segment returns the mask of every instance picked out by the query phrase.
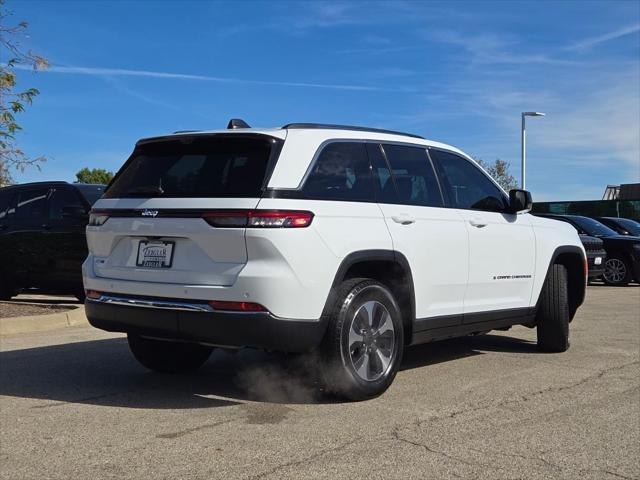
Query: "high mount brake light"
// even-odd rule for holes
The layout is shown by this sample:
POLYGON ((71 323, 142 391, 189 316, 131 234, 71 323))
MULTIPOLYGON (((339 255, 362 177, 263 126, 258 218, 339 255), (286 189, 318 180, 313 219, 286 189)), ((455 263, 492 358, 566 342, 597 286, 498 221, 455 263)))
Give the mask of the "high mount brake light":
POLYGON ((109 219, 109 215, 107 211, 103 210, 91 210, 89 213, 89 223, 88 221, 89 226, 101 226, 109 219))
POLYGON ((313 212, 305 211, 263 210, 216 210, 203 213, 202 218, 213 227, 222 228, 304 228, 310 225, 314 216, 313 212))

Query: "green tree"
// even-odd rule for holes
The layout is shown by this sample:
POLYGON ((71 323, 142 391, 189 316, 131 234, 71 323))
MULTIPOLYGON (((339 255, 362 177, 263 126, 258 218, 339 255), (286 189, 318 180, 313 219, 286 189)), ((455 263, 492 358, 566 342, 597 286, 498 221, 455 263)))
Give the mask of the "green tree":
POLYGON ((46 160, 44 156, 29 158, 17 145, 15 135, 21 128, 16 119, 17 114, 24 112, 25 106, 32 104, 33 98, 40 93, 36 88, 28 88, 24 90, 17 88, 15 69, 21 65, 37 71, 48 67, 48 61, 43 57, 35 54, 30 51, 24 52, 18 40, 26 35, 27 23, 23 21, 16 24, 6 24, 13 13, 5 9, 5 0, 0 0, 0 57, 3 61, 0 65, 0 186, 12 183, 11 169, 23 171, 28 167, 33 166, 40 168, 40 163, 46 160))
POLYGON ((77 172, 76 175, 77 182, 83 183, 98 184, 108 184, 114 176, 113 172, 108 171, 104 169, 96 169, 98 168, 89 169, 85 167, 77 172))
POLYGON ((490 164, 478 158, 474 158, 479 165, 507 192, 512 189, 518 188, 518 183, 510 172, 510 163, 497 158, 494 163, 490 164))

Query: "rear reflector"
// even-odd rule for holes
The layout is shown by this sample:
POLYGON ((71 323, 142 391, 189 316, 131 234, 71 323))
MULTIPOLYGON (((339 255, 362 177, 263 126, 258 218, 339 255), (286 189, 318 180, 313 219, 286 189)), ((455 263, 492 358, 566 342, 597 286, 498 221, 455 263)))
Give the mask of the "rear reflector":
POLYGON ((98 299, 102 296, 101 292, 100 292, 93 290, 86 290, 85 294, 87 298, 92 299, 98 299))
POLYGON ((208 303, 216 310, 236 311, 251 312, 267 312, 266 308, 259 304, 251 302, 244 302, 222 301, 209 301, 208 303))
POLYGON ((588 282, 588 274, 589 270, 588 261, 586 257, 582 259, 584 260, 583 261, 584 273, 587 284, 588 282))
POLYGON ((308 227, 311 223, 314 216, 312 212, 306 211, 262 210, 215 210, 203 213, 202 218, 213 227, 220 228, 301 228, 308 227))

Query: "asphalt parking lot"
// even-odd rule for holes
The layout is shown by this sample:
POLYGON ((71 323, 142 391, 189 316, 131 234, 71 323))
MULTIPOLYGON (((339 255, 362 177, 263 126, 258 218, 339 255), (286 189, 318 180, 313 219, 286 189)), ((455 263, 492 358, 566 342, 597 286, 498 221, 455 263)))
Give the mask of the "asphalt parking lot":
POLYGON ((197 479, 364 478, 483 478, 623 479, 640 478, 640 287, 616 288, 592 285, 586 302, 571 325, 571 349, 566 354, 541 354, 535 348, 535 331, 522 327, 502 332, 410 348, 406 353, 402 369, 388 393, 372 401, 343 404, 323 394, 302 367, 290 369, 283 357, 248 351, 232 355, 219 351, 196 375, 164 377, 144 370, 130 355, 124 337, 84 327, 70 327, 54 331, 3 337, 0 343, 0 477, 8 479, 165 478, 197 479))

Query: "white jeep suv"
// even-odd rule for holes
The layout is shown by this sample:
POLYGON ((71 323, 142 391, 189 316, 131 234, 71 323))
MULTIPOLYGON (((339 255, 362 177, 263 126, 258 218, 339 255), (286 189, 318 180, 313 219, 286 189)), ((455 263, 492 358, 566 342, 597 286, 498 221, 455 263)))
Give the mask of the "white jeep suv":
POLYGON ((568 349, 568 325, 585 296, 586 256, 576 231, 568 224, 528 215, 532 198, 525 190, 512 190, 508 195, 469 157, 455 148, 412 135, 367 128, 295 123, 274 129, 254 129, 235 119, 226 131, 186 132, 141 140, 92 211, 87 232, 89 255, 83 266, 87 318, 93 326, 110 331, 126 332, 133 355, 145 366, 157 371, 176 372, 196 369, 206 361, 213 347, 236 348, 249 347, 288 352, 316 352, 328 387, 341 396, 359 400, 380 394, 389 386, 399 368, 404 346, 520 325, 537 327, 539 347, 548 352, 568 349))

